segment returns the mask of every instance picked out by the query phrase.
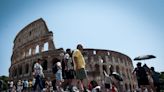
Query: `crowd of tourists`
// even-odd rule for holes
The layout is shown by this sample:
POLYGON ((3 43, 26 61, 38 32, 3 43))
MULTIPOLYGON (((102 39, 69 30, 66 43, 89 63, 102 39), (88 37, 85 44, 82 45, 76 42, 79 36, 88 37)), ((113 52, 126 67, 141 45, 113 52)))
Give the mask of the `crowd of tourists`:
POLYGON ((155 71, 154 67, 150 67, 150 68, 145 64, 142 66, 141 62, 139 62, 138 61, 137 66, 134 70, 133 73, 135 73, 137 78, 138 84, 138 91, 145 92, 160 92, 160 83, 159 78, 160 74, 159 73, 155 71))
MULTIPOLYGON (((12 80, 8 82, 9 88, 10 86, 9 92, 121 92, 123 91, 120 85, 123 80, 117 73, 112 71, 111 74, 107 74, 107 73, 104 69, 103 72, 105 77, 104 80, 104 87, 101 86, 103 85, 98 85, 97 81, 95 80, 88 80, 87 74, 85 68, 86 64, 82 52, 83 54, 83 47, 80 43, 75 51, 71 51, 71 49, 66 49, 63 60, 62 61, 58 60, 53 64, 52 71, 55 78, 56 79, 52 80, 44 75, 42 66, 41 65, 41 59, 37 60, 33 67, 33 80, 20 80, 16 83, 12 82, 14 81, 12 80), (88 81, 85 84, 84 81, 88 81)), ((155 72, 153 67, 149 68, 145 65, 141 67, 141 63, 138 63, 137 68, 132 72, 136 74, 139 88, 136 91, 142 92, 144 90, 148 90, 148 92, 159 92, 159 77, 157 72, 155 72)))

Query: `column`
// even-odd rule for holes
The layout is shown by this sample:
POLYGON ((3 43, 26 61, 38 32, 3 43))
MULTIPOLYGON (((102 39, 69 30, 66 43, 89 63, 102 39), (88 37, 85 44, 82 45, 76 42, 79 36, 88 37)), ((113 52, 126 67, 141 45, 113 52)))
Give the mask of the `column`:
POLYGON ((48 71, 52 71, 52 57, 48 57, 47 62, 47 69, 48 71))
POLYGON ((39 45, 39 53, 41 53, 44 49, 44 44, 40 44, 42 45, 39 45))
POLYGON ((48 43, 48 50, 54 50, 55 48, 54 44, 52 40, 49 40, 48 43))
POLYGON ((33 46, 31 49, 31 55, 34 55, 35 54, 36 46, 33 46))

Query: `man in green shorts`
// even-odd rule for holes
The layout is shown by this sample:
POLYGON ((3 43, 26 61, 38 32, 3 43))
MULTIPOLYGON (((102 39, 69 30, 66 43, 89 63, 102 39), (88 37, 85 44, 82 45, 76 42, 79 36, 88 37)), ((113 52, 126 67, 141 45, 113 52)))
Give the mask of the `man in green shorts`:
POLYGON ((86 79, 87 76, 85 70, 85 62, 84 58, 82 54, 83 50, 83 47, 80 43, 79 45, 78 43, 77 48, 78 49, 74 50, 72 58, 73 58, 74 66, 74 67, 76 74, 77 83, 79 83, 79 87, 81 91, 84 91, 83 80, 86 79))

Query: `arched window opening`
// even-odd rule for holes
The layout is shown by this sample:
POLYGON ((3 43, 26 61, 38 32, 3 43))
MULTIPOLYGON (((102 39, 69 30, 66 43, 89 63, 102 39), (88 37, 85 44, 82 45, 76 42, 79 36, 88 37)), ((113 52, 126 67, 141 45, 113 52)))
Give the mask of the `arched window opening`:
POLYGON ((95 64, 95 74, 96 72, 99 76, 100 72, 99 66, 100 68, 99 64, 95 64))
POLYGON ((22 53, 22 58, 25 58, 25 52, 22 53))
POLYGON ((39 45, 37 45, 35 51, 36 54, 39 53, 39 45))
POLYGON ((131 92, 132 88, 131 84, 129 84, 129 86, 130 92, 131 92))
POLYGON ((48 51, 48 43, 47 41, 44 45, 44 50, 42 51, 48 51))
POLYGON ((120 74, 120 70, 118 64, 116 67, 116 72, 120 74))
POLYGON ((22 66, 19 66, 19 75, 22 75, 22 66))
POLYGON ((26 75, 29 71, 29 66, 30 65, 26 64, 25 69, 25 70, 26 75))
POLYGON ((110 65, 110 74, 112 74, 114 72, 113 65, 110 65))
POLYGON ((42 66, 43 68, 43 70, 47 70, 47 60, 43 60, 42 66))
POLYGON ((30 47, 29 52, 29 56, 30 56, 32 52, 30 47))
POLYGON ((102 69, 103 67, 103 72, 104 70, 107 74, 107 65, 103 65, 102 69))
POLYGON ((32 66, 31 69, 32 67, 32 72, 34 72, 34 68, 35 62, 33 62, 32 66))
POLYGON ((103 63, 106 63, 106 61, 105 57, 102 57, 103 63))
POLYGON ((96 51, 94 49, 93 54, 96 55, 96 51))
POLYGON ((128 87, 126 83, 125 86, 125 90, 128 90, 128 87))

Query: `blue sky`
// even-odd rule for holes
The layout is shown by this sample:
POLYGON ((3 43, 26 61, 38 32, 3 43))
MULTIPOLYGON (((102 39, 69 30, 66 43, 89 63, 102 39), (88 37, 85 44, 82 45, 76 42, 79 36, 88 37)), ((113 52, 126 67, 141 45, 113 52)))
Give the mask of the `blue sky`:
MULTIPOLYGON (((50 1, 30 0, 26 1, 18 0, 11 1, 7 0, 1 0, 0 3, 0 41, 1 45, 0 62, 0 75, 8 75, 8 69, 10 65, 10 60, 12 53, 13 41, 18 32, 27 25, 33 21, 37 19, 42 17, 46 22, 49 30, 53 31, 54 35, 54 43, 57 48, 62 47, 65 49, 70 48, 74 49, 78 43, 82 43, 85 47, 90 48, 105 49, 117 51, 123 53, 127 55, 132 59, 137 56, 142 55, 149 54, 153 54, 158 57, 155 59, 143 61, 149 66, 154 66, 157 71, 164 71, 164 67, 161 65, 164 65, 163 59, 164 55, 164 45, 163 41, 164 37, 164 1, 162 0, 116 0, 82 0, 48 0, 50 1)), ((134 61, 134 66, 138 62, 134 61)))

